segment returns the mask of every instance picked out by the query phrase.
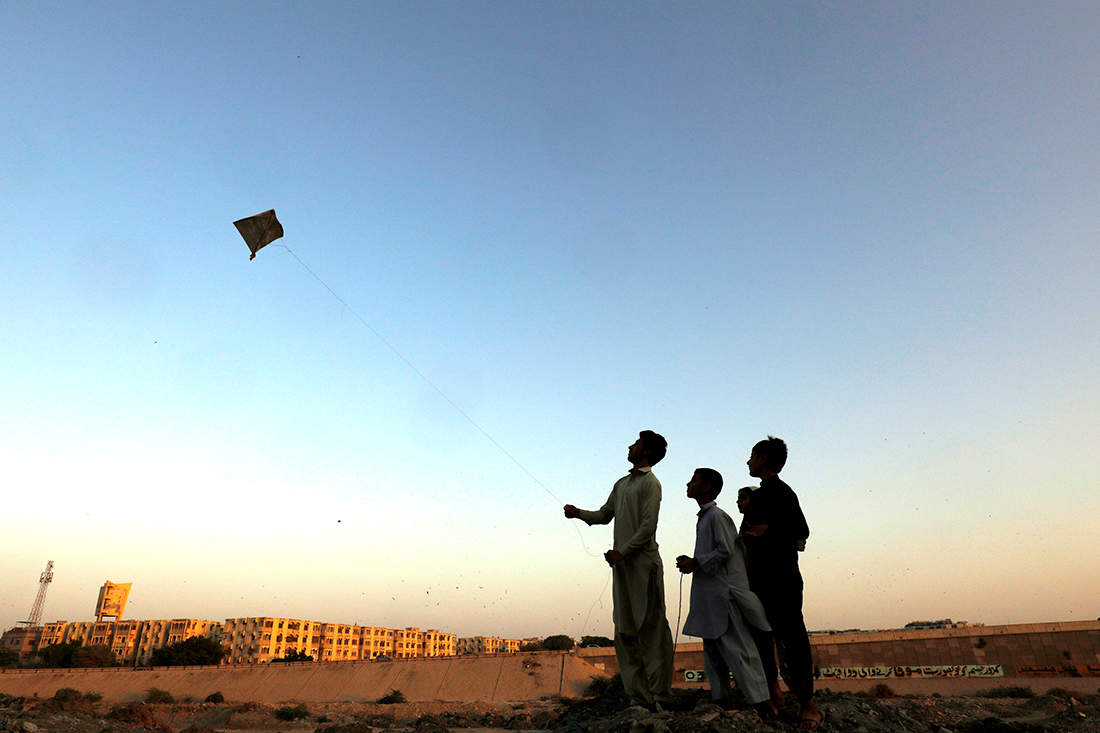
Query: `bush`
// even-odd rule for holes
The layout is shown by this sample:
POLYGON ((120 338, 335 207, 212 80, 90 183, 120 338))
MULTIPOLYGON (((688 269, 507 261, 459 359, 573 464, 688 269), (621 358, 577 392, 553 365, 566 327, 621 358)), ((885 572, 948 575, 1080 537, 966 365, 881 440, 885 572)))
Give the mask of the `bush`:
POLYGON ((560 634, 547 637, 542 641, 542 648, 546 650, 557 651, 568 651, 573 649, 575 645, 573 639, 566 635, 560 634))
POLYGON ((204 702, 211 703, 223 703, 225 700, 223 694, 219 691, 211 694, 207 696, 204 700, 204 702))
POLYGON ((156 688, 148 688, 145 698, 145 702, 150 704, 163 703, 174 703, 175 701, 173 696, 167 691, 156 688))
POLYGON ((378 699, 378 704, 393 704, 406 702, 406 699, 403 693, 397 689, 393 689, 391 692, 378 699))
POLYGON ((617 674, 612 677, 601 676, 593 678, 586 687, 583 693, 584 697, 591 697, 614 696, 624 694, 620 675, 617 674))
POLYGON ((976 697, 997 698, 1031 698, 1035 696, 1034 692, 1030 687, 1018 686, 1005 686, 984 690, 977 691, 972 695, 976 697))
POLYGON ((87 692, 83 695, 83 699, 88 702, 98 702, 102 700, 102 695, 98 693, 94 692, 87 692))
POLYGON ((165 646, 154 650, 151 659, 151 666, 210 665, 217 665, 225 655, 225 650, 218 642, 206 637, 191 637, 183 641, 165 646))
POLYGON ((72 650, 71 667, 85 668, 112 667, 117 665, 117 658, 107 645, 99 645, 81 646, 72 650))
POLYGON ((70 703, 75 701, 81 699, 82 695, 79 691, 73 688, 64 687, 58 689, 55 693, 53 697, 54 700, 62 703, 70 703))
POLYGON ((285 721, 291 721, 301 719, 308 718, 309 714, 308 710, 304 704, 299 704, 293 707, 286 706, 276 709, 273 714, 277 719, 285 721))
POLYGON ((869 696, 874 699, 878 699, 891 698, 896 696, 895 692, 886 683, 877 683, 870 688, 868 692, 869 696))

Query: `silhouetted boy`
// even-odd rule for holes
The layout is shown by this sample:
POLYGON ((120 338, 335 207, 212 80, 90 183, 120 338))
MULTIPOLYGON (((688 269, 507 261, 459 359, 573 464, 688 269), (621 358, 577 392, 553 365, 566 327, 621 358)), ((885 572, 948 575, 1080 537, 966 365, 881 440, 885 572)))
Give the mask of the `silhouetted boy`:
POLYGON ((723 707, 730 707, 729 676, 731 671, 747 701, 766 718, 774 717, 775 709, 770 700, 770 692, 753 633, 753 626, 766 634, 770 629, 763 606, 750 589, 744 561, 744 552, 734 522, 715 502, 722 489, 723 479, 718 471, 708 468, 697 468, 687 486, 687 497, 696 500, 699 506, 694 554, 690 557, 681 554, 676 560, 680 572, 693 574, 690 597, 690 609, 683 630, 686 635, 702 637, 705 667, 713 700, 723 707))
POLYGON ((655 537, 661 498, 661 485, 650 469, 666 455, 667 443, 659 434, 645 430, 628 449, 628 460, 632 465, 630 473, 616 482, 604 505, 596 511, 581 510, 570 504, 564 506, 565 518, 581 518, 588 524, 606 524, 614 520, 613 547, 604 554, 613 571, 613 617, 615 629, 614 643, 624 689, 633 703, 655 708, 668 699, 672 673, 673 642, 666 616, 662 562, 655 537))
MULTIPOLYGON (((795 492, 777 476, 787 460, 787 447, 781 439, 770 436, 755 445, 747 462, 750 476, 760 479, 760 488, 753 492, 742 535, 747 548, 750 586, 763 603, 771 626, 785 681, 800 703, 802 727, 815 728, 822 718, 813 701, 813 673, 811 652, 802 612, 803 582, 798 565, 798 547, 810 534, 795 492)), ((761 657, 774 702, 781 707, 782 699, 778 684, 778 672, 772 657, 761 649, 761 657)))

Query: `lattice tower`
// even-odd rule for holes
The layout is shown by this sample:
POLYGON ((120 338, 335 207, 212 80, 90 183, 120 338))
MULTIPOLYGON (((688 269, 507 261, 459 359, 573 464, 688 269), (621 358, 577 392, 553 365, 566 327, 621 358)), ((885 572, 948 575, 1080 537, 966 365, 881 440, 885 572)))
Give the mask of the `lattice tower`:
POLYGON ((43 612, 46 593, 49 585, 53 578, 53 560, 47 562, 46 570, 40 575, 40 580, 39 587, 34 604, 31 610, 29 619, 23 623, 31 627, 40 626, 43 612))

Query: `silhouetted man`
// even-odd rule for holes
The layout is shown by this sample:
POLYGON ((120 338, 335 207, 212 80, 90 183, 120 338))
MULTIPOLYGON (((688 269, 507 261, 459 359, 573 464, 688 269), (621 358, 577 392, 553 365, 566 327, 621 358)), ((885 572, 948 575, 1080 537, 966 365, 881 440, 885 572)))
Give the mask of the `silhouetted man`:
MULTIPOLYGON (((813 673, 811 652, 802 612, 803 582, 798 565, 798 547, 810 534, 795 492, 777 476, 787 460, 787 447, 781 439, 770 436, 755 445, 747 462, 750 476, 760 479, 760 488, 753 492, 742 533, 747 548, 750 586, 763 603, 771 626, 785 681, 799 702, 802 727, 815 728, 823 718, 813 702, 813 673)), ((764 649, 760 650, 773 700, 777 706, 783 705, 775 662, 764 649)))
POLYGON ((605 552, 605 559, 613 569, 614 643, 624 689, 633 703, 656 709, 668 698, 672 675, 673 643, 666 616, 662 562, 655 537, 662 493, 660 483, 650 469, 666 455, 667 441, 658 434, 646 429, 628 449, 628 460, 632 465, 630 472, 616 482, 604 505, 596 511, 581 510, 570 504, 564 506, 565 518, 581 518, 588 524, 607 524, 614 519, 613 548, 605 552))

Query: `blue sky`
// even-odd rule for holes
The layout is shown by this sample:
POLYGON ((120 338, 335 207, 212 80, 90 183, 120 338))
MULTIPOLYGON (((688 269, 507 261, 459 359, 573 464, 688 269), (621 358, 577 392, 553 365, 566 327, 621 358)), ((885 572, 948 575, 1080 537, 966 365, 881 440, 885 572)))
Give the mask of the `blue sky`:
POLYGON ((611 532, 562 520, 561 502, 597 507, 626 467, 625 450, 640 428, 656 429, 669 439, 660 530, 671 620, 679 593, 673 558, 693 545, 694 511, 682 488, 696 465, 719 468, 731 488, 750 483, 743 464, 752 443, 771 432, 789 441, 788 481, 799 493, 813 533, 802 562, 810 627, 889 627, 932 616, 998 623, 1096 618, 1096 528, 1100 203, 1100 20, 1090 3, 314 3, 122 4, 19 4, 0 10, 0 263, 6 276, 0 295, 0 473, 7 521, 0 553, 0 626, 25 618, 47 558, 57 563, 46 619, 86 620, 102 581, 133 582, 130 617, 275 615, 514 636, 611 632, 608 572, 600 557, 611 532), (274 206, 290 247, 348 308, 277 244, 251 261, 231 221, 274 206))

